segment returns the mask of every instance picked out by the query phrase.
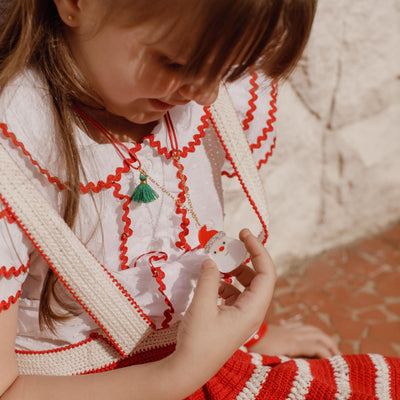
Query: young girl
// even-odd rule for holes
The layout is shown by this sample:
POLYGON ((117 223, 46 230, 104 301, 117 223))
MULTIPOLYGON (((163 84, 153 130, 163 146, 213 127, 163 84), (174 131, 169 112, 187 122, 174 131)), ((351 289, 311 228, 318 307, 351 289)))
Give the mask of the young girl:
MULTIPOLYGON (((327 360, 303 360, 272 356, 276 353, 296 353, 283 348, 274 348, 268 357, 246 351, 244 346, 261 351, 273 348, 273 328, 257 343, 266 326, 262 323, 272 295, 276 272, 262 244, 246 229, 239 234, 249 254, 255 270, 241 265, 231 272, 244 287, 242 293, 225 279, 221 281, 218 267, 204 252, 210 242, 215 243, 223 226, 221 174, 231 174, 208 107, 217 97, 221 80, 226 84, 258 165, 265 163, 275 143, 272 131, 277 86, 262 76, 276 79, 286 76, 299 58, 309 33, 315 10, 314 0, 279 1, 261 0, 134 0, 15 0, 6 2, 0 34, 0 144, 104 268, 109 281, 99 286, 82 265, 76 266, 78 286, 66 281, 31 235, 5 193, 0 193, 0 395, 2 399, 183 399, 270 399, 399 398, 399 360, 377 356, 335 356, 327 360), (130 306, 153 331, 127 351, 115 337, 127 337, 133 329, 130 306), (91 292, 100 308, 121 330, 115 334, 79 296, 91 292)), ((292 333, 306 336, 305 348, 297 351, 310 356, 334 356, 338 351, 329 338, 312 328, 296 327, 292 333)), ((226 242, 217 247, 222 252, 226 242)))

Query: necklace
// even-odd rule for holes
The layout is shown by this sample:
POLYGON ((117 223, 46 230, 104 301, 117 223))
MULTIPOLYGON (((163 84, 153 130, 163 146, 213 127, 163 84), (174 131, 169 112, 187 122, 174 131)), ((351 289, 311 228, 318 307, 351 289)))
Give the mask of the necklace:
POLYGON ((186 211, 191 214, 199 229, 198 238, 200 243, 197 249, 203 249, 217 264, 221 272, 228 273, 236 268, 247 258, 247 251, 243 243, 239 240, 229 237, 222 231, 208 230, 206 225, 201 225, 195 212, 193 206, 189 193, 189 189, 186 183, 187 179, 183 172, 184 168, 180 161, 181 155, 179 150, 177 137, 170 114, 166 113, 164 117, 172 150, 170 152, 174 165, 177 169, 177 175, 181 191, 177 197, 171 194, 165 187, 160 184, 142 169, 141 163, 137 156, 128 147, 113 136, 112 133, 76 106, 74 106, 75 111, 83 118, 102 133, 113 146, 121 157, 129 169, 137 170, 140 174, 140 183, 135 189, 131 196, 131 200, 141 203, 154 201, 159 197, 157 193, 149 187, 147 180, 149 180, 166 195, 174 201, 177 207, 176 213, 182 214, 182 221, 181 226, 183 230, 179 235, 180 240, 176 242, 176 246, 186 251, 192 250, 185 238, 188 233, 188 226, 190 222, 186 217, 186 211), (129 154, 131 161, 124 156, 123 149, 129 154), (187 199, 187 205, 184 204, 187 199), (138 164, 136 167, 134 163, 138 164))
POLYGON ((74 110, 85 120, 105 136, 107 140, 111 143, 118 153, 122 158, 124 163, 131 169, 136 170, 140 173, 139 177, 140 183, 136 187, 130 197, 132 201, 139 203, 148 203, 156 200, 159 196, 148 184, 148 180, 151 182, 160 190, 175 202, 177 206, 189 212, 192 216, 197 226, 202 227, 194 210, 192 202, 189 193, 189 189, 186 183, 186 178, 183 173, 183 167, 180 161, 180 153, 174 127, 169 112, 164 116, 167 127, 172 149, 171 155, 178 170, 177 175, 180 181, 179 185, 183 188, 184 196, 180 196, 176 197, 154 179, 143 169, 140 161, 136 155, 123 143, 118 140, 113 134, 102 125, 91 117, 74 104, 74 110), (138 165, 136 166, 124 156, 123 150, 128 153, 130 157, 138 165), (185 200, 183 197, 186 197, 188 206, 184 204, 185 200))

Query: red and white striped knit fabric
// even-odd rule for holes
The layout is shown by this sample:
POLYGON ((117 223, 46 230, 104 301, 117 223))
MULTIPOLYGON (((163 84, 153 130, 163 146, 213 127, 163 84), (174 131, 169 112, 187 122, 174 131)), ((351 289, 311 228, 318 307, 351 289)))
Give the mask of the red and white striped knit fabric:
POLYGON ((387 357, 379 355, 358 355, 338 356, 322 360, 289 359, 284 357, 270 357, 257 354, 238 351, 208 383, 189 397, 188 400, 317 400, 400 400, 400 359, 387 357))

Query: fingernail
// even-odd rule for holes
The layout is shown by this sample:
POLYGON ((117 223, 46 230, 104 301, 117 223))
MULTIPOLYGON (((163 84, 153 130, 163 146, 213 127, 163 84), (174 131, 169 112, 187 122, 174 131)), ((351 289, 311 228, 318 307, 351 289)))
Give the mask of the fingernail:
POLYGON ((215 267, 215 263, 210 259, 205 260, 202 264, 202 268, 204 269, 208 269, 213 268, 215 267))
POLYGON ((242 230, 242 234, 241 232, 243 238, 245 238, 251 235, 251 231, 248 229, 246 228, 242 230))

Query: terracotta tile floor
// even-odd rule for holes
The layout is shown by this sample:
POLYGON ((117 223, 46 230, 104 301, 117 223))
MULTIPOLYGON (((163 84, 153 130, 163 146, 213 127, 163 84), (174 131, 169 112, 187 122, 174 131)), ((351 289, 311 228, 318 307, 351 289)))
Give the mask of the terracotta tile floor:
POLYGON ((269 322, 274 323, 289 319, 300 320, 317 326, 338 340, 342 353, 374 353, 400 357, 400 223, 377 236, 359 241, 350 245, 323 253, 317 257, 304 263, 294 270, 278 279, 275 296, 269 314, 269 322))

